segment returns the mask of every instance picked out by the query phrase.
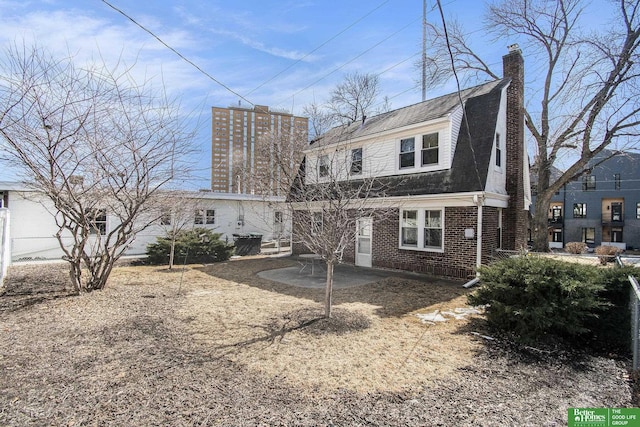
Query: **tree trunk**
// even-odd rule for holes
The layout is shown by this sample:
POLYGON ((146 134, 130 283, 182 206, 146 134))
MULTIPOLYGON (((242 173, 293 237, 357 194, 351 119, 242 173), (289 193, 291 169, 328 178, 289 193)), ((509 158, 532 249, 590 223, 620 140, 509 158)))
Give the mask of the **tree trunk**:
POLYGON ((71 282, 75 290, 78 294, 82 292, 83 289, 81 277, 81 262, 77 260, 69 260, 70 266, 69 274, 71 282))
POLYGON ((169 257, 169 269, 170 271, 173 267, 174 262, 175 246, 176 237, 175 239, 175 232, 171 242, 171 245, 169 257))
MULTIPOLYGON (((532 234, 534 251, 539 252, 549 252, 548 237, 548 213, 552 192, 548 190, 537 194, 534 214, 532 218, 531 230, 532 234)), ((562 208, 566 210, 566 206, 562 208)))
POLYGON ((326 282, 325 305, 325 318, 331 318, 332 312, 332 293, 333 279, 334 263, 328 260, 327 264, 326 282))

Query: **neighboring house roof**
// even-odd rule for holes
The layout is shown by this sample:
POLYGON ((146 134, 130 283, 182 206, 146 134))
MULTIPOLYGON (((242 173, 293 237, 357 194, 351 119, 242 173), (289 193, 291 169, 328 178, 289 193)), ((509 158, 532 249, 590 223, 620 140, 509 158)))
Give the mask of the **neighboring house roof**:
POLYGON ((498 88, 501 89, 511 80, 503 79, 494 81, 463 90, 458 94, 457 92, 442 96, 368 118, 363 122, 357 121, 348 125, 333 128, 312 142, 312 147, 323 146, 379 133, 445 117, 460 107, 460 101, 465 102, 469 99, 487 94, 498 88))

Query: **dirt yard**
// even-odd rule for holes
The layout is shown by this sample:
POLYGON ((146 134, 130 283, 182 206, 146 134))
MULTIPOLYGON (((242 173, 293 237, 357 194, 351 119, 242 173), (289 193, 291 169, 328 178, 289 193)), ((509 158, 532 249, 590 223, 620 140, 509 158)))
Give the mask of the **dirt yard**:
POLYGON ((372 284, 334 291, 335 319, 321 319, 324 290, 293 287, 259 278, 258 271, 295 265, 291 259, 252 257, 209 266, 196 266, 170 271, 162 268, 122 266, 115 269, 106 290, 76 297, 63 290, 67 275, 63 265, 13 266, 0 305, 0 426, 394 426, 398 425, 489 426, 566 426, 568 407, 632 407, 631 393, 623 361, 518 348, 500 340, 486 340, 480 316, 425 323, 416 315, 436 312, 451 312, 466 307, 466 292, 459 283, 391 277, 372 284))

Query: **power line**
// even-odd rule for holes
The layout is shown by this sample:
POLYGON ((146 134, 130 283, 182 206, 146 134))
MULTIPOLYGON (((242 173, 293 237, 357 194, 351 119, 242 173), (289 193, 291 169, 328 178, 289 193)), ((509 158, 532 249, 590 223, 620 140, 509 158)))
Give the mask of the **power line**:
POLYGON ((270 78, 246 94, 249 95, 281 75, 306 58, 326 45, 350 29, 380 8, 384 5, 390 1, 386 0, 370 11, 336 34, 311 51, 306 54, 287 67, 270 78))
MULTIPOLYGON (((391 38, 403 31, 407 28, 415 23, 417 19, 412 20, 406 25, 395 32, 391 34, 379 42, 375 44, 349 60, 335 68, 312 83, 294 93, 289 97, 294 97, 310 88, 326 78, 327 77, 343 68, 347 65, 353 62, 391 38)), ((276 104, 279 105, 285 101, 282 101, 276 104)))
POLYGON ((150 30, 145 27, 123 11, 110 3, 106 0, 100 0, 108 6, 128 19, 137 26, 152 36, 159 42, 183 60, 195 68, 201 73, 231 93, 237 96, 251 105, 254 106, 256 105, 220 81, 204 70, 192 61, 185 57, 185 56, 165 42, 158 36, 150 30))

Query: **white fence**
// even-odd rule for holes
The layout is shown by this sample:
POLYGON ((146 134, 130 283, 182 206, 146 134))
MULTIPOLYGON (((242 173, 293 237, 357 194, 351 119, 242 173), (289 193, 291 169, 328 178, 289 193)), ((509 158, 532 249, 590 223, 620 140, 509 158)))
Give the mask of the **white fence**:
POLYGON ((9 225, 10 217, 8 208, 0 208, 0 288, 2 285, 9 265, 11 260, 11 250, 9 230, 10 230, 9 225))

